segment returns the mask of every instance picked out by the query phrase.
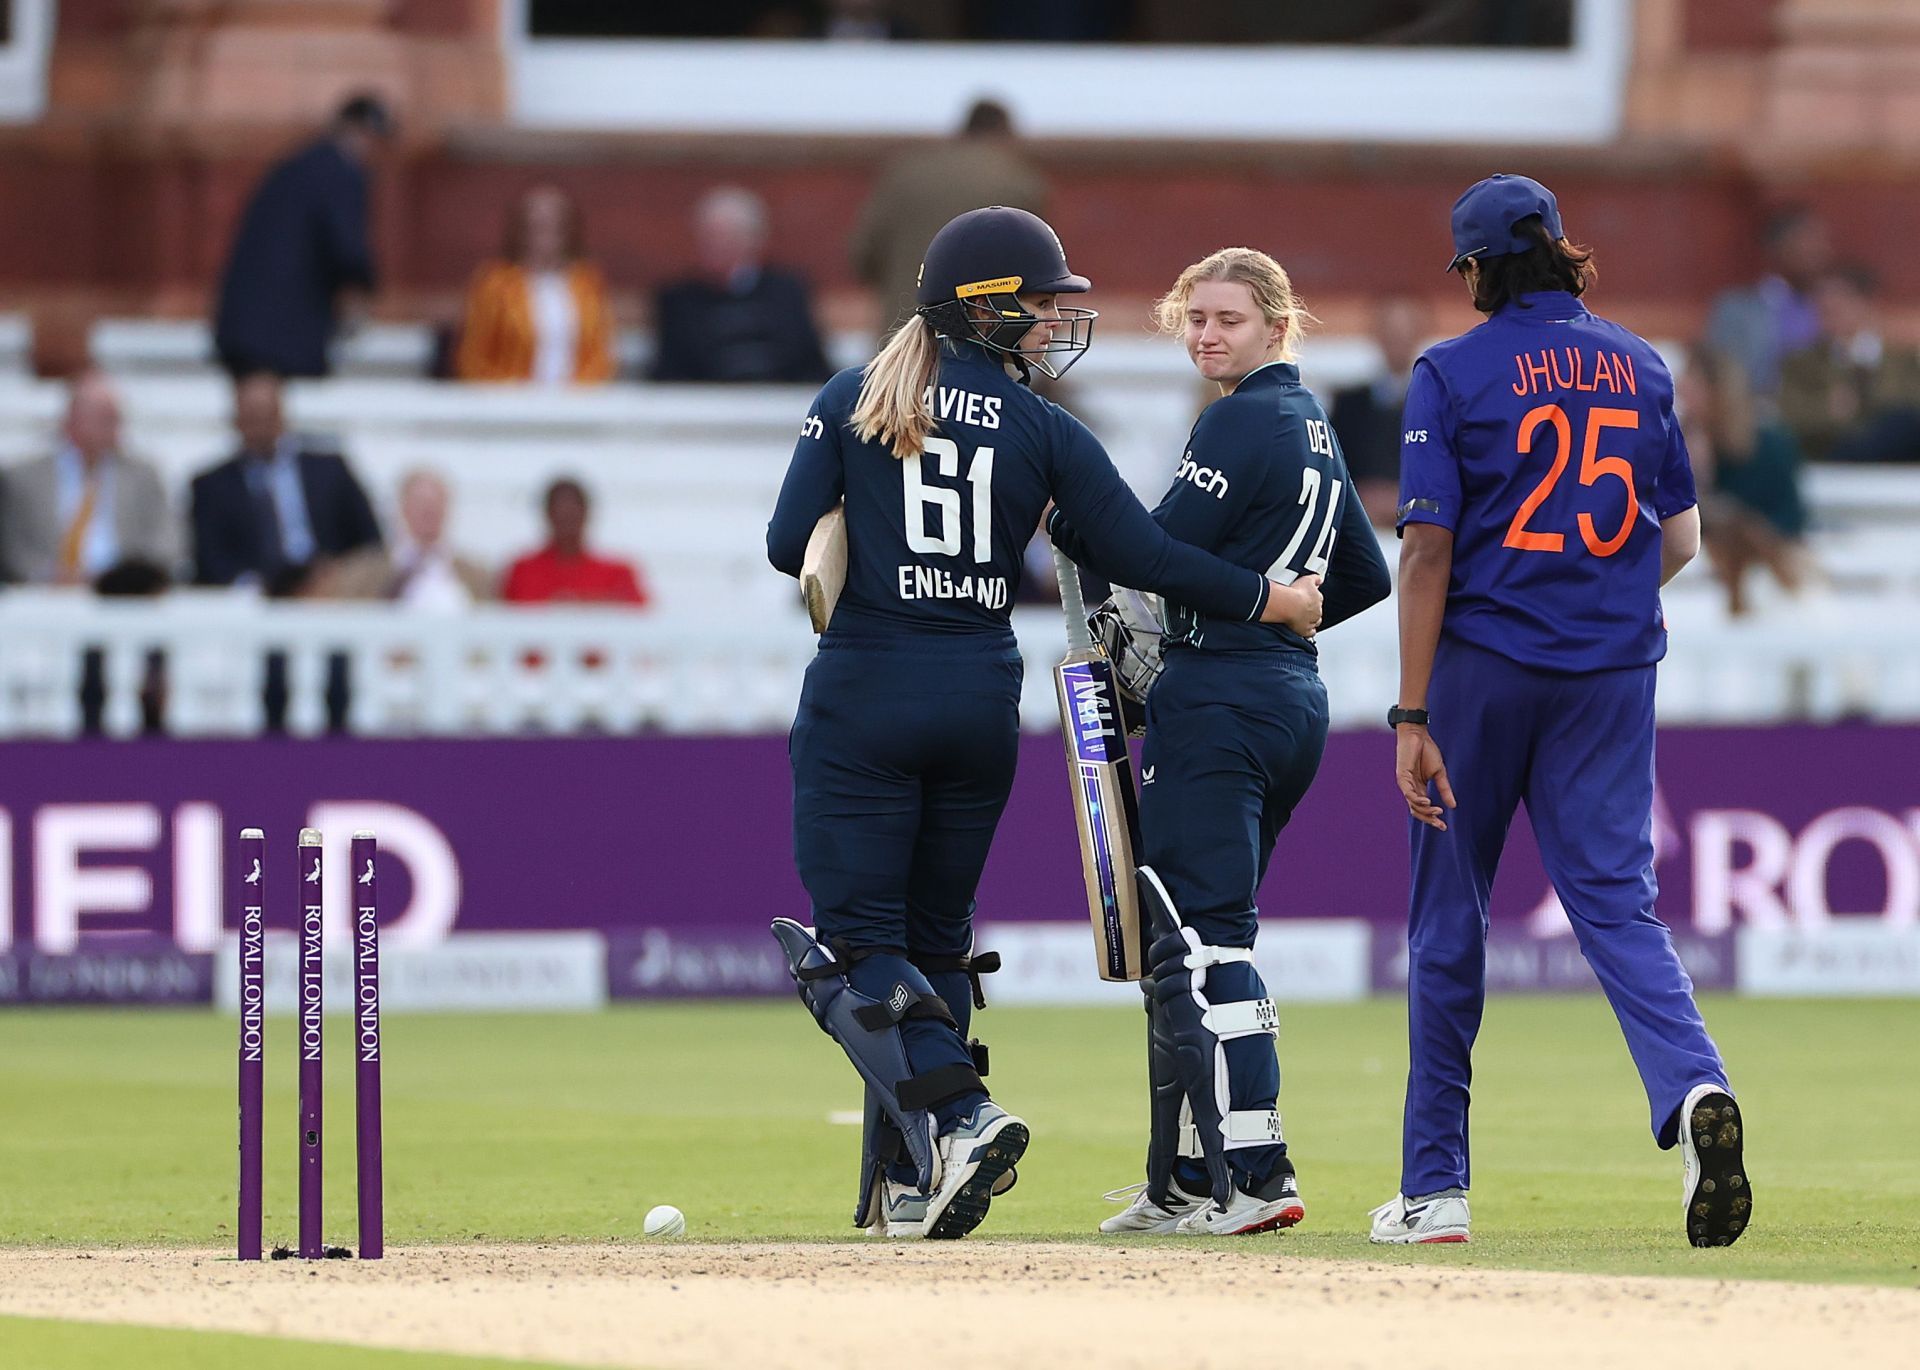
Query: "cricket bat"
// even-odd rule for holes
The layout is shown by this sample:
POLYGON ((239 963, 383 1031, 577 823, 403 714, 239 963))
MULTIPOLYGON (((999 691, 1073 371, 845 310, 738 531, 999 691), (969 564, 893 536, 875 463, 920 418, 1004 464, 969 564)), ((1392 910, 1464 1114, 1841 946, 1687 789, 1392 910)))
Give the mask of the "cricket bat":
POLYGON ((843 503, 837 505, 818 520, 804 552, 800 579, 803 596, 814 631, 818 634, 826 630, 845 584, 847 572, 848 546, 843 503))
POLYGON ((1076 566, 1056 547, 1054 557, 1068 633, 1068 650, 1054 671, 1099 976, 1107 981, 1138 981, 1144 972, 1145 937, 1136 886, 1134 849, 1138 820, 1131 762, 1114 671, 1105 653, 1092 641, 1076 566))

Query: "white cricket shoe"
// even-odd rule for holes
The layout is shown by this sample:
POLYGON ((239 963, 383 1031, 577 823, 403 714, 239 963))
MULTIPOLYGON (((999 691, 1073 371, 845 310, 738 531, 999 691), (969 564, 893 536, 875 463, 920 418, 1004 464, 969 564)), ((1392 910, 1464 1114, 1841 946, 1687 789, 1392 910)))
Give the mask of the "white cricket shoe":
POLYGON ((1737 1104, 1724 1085, 1709 1083, 1695 1086, 1687 1095, 1679 1113, 1678 1139, 1684 1158, 1683 1185, 1685 1226, 1691 1246, 1706 1247, 1731 1245, 1749 1224, 1752 1208, 1752 1189, 1742 1160, 1744 1124, 1737 1104))
POLYGON ((1122 1212, 1101 1222, 1098 1229, 1103 1233, 1125 1235, 1165 1234, 1173 1232, 1181 1220, 1202 1202, 1202 1198, 1186 1192, 1176 1183, 1170 1183, 1167 1205, 1158 1204, 1149 1197, 1146 1183, 1142 1182, 1110 1192, 1103 1196, 1107 1201, 1128 1204, 1122 1212))
POLYGON ((882 1177, 875 1218, 866 1230, 874 1237, 898 1239, 919 1239, 925 1236, 925 1218, 930 1199, 924 1191, 882 1177))
POLYGON ((1304 1220, 1305 1210, 1291 1165, 1287 1166, 1259 1186, 1258 1192, 1249 1193, 1234 1185, 1226 1208, 1219 1207, 1208 1199, 1181 1218, 1174 1230, 1182 1235, 1193 1236, 1247 1235, 1289 1228, 1304 1220))
POLYGON ((1370 1241, 1380 1244, 1464 1243, 1469 1241, 1469 1207, 1466 1190, 1450 1189, 1414 1200, 1399 1194, 1390 1202, 1372 1211, 1370 1241))
POLYGON ((924 1221, 926 1239, 960 1238, 975 1228, 985 1216, 992 1196, 1011 1186, 1001 1180, 1025 1152, 1029 1139, 1028 1125, 990 1101, 983 1101, 952 1131, 939 1138, 943 1181, 929 1199, 924 1221))

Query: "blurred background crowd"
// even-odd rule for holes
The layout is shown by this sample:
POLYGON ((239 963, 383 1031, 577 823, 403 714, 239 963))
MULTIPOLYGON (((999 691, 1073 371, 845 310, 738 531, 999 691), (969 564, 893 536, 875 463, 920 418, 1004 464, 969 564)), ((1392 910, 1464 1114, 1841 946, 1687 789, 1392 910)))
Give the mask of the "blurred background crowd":
MULTIPOLYGON (((544 0, 344 7, 310 32, 248 27, 257 5, 197 21, 275 42, 265 68, 216 69, 162 112, 199 141, 185 158, 112 127, 104 70, 192 84, 194 62, 165 6, 82 4, 47 32, 48 97, 6 140, 47 167, 67 155, 87 171, 0 181, 78 247, 35 242, 68 289, 0 267, 0 316, 15 309, 17 381, 0 390, 0 572, 11 586, 149 598, 175 586, 463 615, 488 602, 598 604, 733 622, 798 617, 779 586, 742 589, 806 393, 908 314, 922 246, 956 212, 1001 202, 1053 216, 1104 312, 1088 364, 1054 395, 1093 424, 1144 495, 1156 494, 1204 397, 1173 346, 1147 338, 1142 303, 1192 256, 1233 241, 1277 254, 1323 321, 1305 356, 1372 518, 1390 541, 1402 396, 1416 356, 1475 317, 1438 269, 1451 193, 1490 170, 1528 171, 1560 189, 1570 234, 1596 248, 1601 280, 1589 303, 1654 336, 1672 360, 1702 498, 1708 555, 1694 597, 1724 620, 1805 614, 1858 586, 1907 608, 1916 583, 1878 551, 1919 537, 1920 411, 1915 285, 1904 233, 1879 221, 1913 182, 1900 106, 1881 102, 1855 126, 1807 130, 1762 87, 1810 46, 1863 61, 1893 36, 1920 52, 1920 29, 1889 6, 1826 29, 1813 2, 1379 0, 1349 5, 886 3, 717 3, 689 11, 544 0), (1388 54, 1469 50, 1579 57, 1611 33, 1621 45, 1619 127, 1592 147, 1446 145, 1421 171, 1423 110, 1407 110, 1398 149, 1369 138, 1293 144, 1237 131, 1231 102, 1265 97, 1227 82, 1219 138, 1149 142, 1048 133, 1058 96, 995 79, 996 44, 1144 56, 1187 49, 1388 54), (886 71, 887 53, 952 52, 968 96, 874 137, 810 128, 770 90, 760 133, 703 124, 696 87, 682 129, 514 131, 516 52, 626 51, 793 53, 800 80, 858 48, 848 82, 886 71), (1852 504, 1894 504, 1894 526, 1852 535, 1810 487, 1813 472, 1888 472, 1894 486, 1847 486, 1852 504), (446 76, 406 79, 393 51, 414 40, 444 63, 490 50, 505 87, 475 95, 446 76), (1768 150, 1766 122, 1800 128, 1806 147, 1768 150), (123 219, 82 231, 66 213, 123 219), (1720 107, 1743 91, 1745 129, 1720 107), (285 108, 249 113, 274 88, 285 108), (230 193, 207 190, 217 160, 230 193)), ((164 643, 145 645, 144 723, 165 728, 164 643)), ((103 657, 83 652, 81 729, 102 727, 103 657)), ((328 722, 349 727, 344 669, 330 653, 328 722)), ((1106 70, 1056 77, 1114 101, 1106 70)), ((7 0, 16 40, 29 0, 7 0)), ((1027 595, 1046 597, 1043 554, 1027 595)))

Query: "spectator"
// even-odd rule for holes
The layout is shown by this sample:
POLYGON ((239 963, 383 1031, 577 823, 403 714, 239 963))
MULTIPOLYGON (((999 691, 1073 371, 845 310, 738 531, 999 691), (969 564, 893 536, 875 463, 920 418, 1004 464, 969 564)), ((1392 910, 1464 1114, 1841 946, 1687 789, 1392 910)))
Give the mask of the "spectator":
POLYGON ((640 608, 649 602, 636 567, 620 560, 597 557, 586 551, 585 534, 591 505, 583 485, 570 478, 557 479, 547 488, 543 504, 549 539, 544 547, 515 561, 505 577, 501 598, 515 603, 584 602, 625 604, 640 608))
POLYGON ((1781 414, 1810 459, 1867 462, 1920 461, 1920 349, 1887 341, 1879 330, 1873 303, 1875 280, 1865 268, 1845 267, 1825 275, 1816 291, 1820 333, 1814 344, 1789 356, 1783 364, 1779 401, 1781 414))
POLYGON ((271 168, 244 209, 221 283, 214 327, 216 349, 222 363, 235 378, 263 370, 286 376, 324 377, 329 371, 328 349, 338 326, 358 321, 376 281, 367 223, 367 165, 394 130, 385 105, 365 94, 343 104, 325 136, 271 168))
POLYGON ((42 584, 89 584, 116 571, 164 583, 171 576, 180 553, 179 529, 159 474, 152 466, 129 457, 122 451, 120 406, 113 383, 101 372, 89 370, 72 381, 58 450, 6 472, 0 503, 0 536, 8 578, 42 584))
POLYGON ((332 562, 321 576, 309 582, 308 593, 318 597, 394 601, 414 609, 457 611, 494 598, 494 579, 484 568, 456 550, 446 541, 446 526, 453 492, 437 472, 421 468, 403 475, 398 491, 399 531, 392 551, 375 545, 332 562))
POLYGON ((1710 349, 1742 366, 1754 395, 1771 399, 1778 387, 1783 358, 1815 341, 1819 329, 1812 292, 1831 262, 1831 245, 1825 223, 1806 207, 1793 207, 1777 213, 1765 229, 1764 244, 1769 265, 1768 273, 1752 285, 1723 292, 1712 305, 1705 342, 1710 349))
POLYGON ((761 198, 738 187, 723 187, 707 193, 696 206, 694 223, 701 274, 663 287, 655 304, 656 354, 652 374, 655 380, 721 382, 817 382, 831 374, 812 315, 808 287, 797 277, 770 267, 764 262, 769 220, 761 198))
POLYGON ((469 289, 457 357, 457 374, 462 380, 488 382, 588 383, 606 381, 615 375, 612 322, 604 277, 584 256, 582 223, 576 203, 560 188, 548 185, 528 190, 509 219, 502 258, 479 268, 469 289))
POLYGON ((890 332, 913 313, 922 254, 937 231, 958 214, 983 206, 1005 205, 1044 215, 1048 193, 1046 183, 1020 152, 1007 106, 985 98, 972 104, 956 137, 909 153, 885 168, 862 212, 851 239, 851 262, 856 277, 876 293, 884 332, 890 332))
POLYGON ((394 576, 388 596, 413 608, 453 608, 493 598, 493 578, 480 566, 454 549, 446 540, 446 524, 452 496, 446 481, 433 471, 415 470, 403 478, 399 492, 399 511, 403 535, 393 555, 394 576))
POLYGON ((1701 502, 1703 539, 1713 572, 1726 591, 1729 613, 1737 617, 1749 611, 1747 581, 1750 570, 1764 565, 1787 590, 1798 591, 1809 567, 1802 543, 1807 521, 1800 486, 1800 453, 1791 433, 1780 423, 1761 421, 1743 369, 1703 346, 1694 350, 1678 382, 1676 399, 1682 415, 1701 502))
POLYGON ((1390 297, 1379 302, 1374 315, 1374 338, 1381 355, 1381 365, 1371 380, 1335 391, 1330 414, 1349 472, 1371 521, 1382 529, 1394 527, 1397 514, 1402 411, 1412 369, 1429 326, 1426 305, 1410 297, 1390 297))
POLYGON ((381 544, 381 535, 366 493, 340 454, 314 448, 285 429, 280 379, 261 372, 236 383, 234 421, 240 444, 233 457, 194 478, 190 489, 196 581, 204 585, 258 584, 274 595, 306 591, 309 579, 331 559, 381 544))

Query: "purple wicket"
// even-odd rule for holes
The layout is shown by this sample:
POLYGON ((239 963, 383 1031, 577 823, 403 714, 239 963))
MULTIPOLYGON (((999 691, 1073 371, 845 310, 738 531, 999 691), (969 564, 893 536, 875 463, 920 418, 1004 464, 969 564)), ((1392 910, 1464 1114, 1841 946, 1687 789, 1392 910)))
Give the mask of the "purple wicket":
POLYGON ((265 843, 263 830, 249 827, 241 832, 232 898, 240 910, 238 953, 240 1023, 238 1048, 239 1164, 237 1232, 237 1259, 253 1262, 262 1259, 264 1072, 264 961, 265 843))
POLYGON ((323 941, 322 838, 318 829, 304 828, 299 834, 300 910, 298 988, 299 1074, 299 1256, 306 1259, 324 1259, 322 1197, 323 1122, 323 941))
POLYGON ((351 841, 353 908, 357 1155, 357 1185, 360 1259, 380 1259, 383 1255, 383 1172, 381 1098, 381 1021, 376 844, 375 835, 369 831, 356 831, 351 841))

